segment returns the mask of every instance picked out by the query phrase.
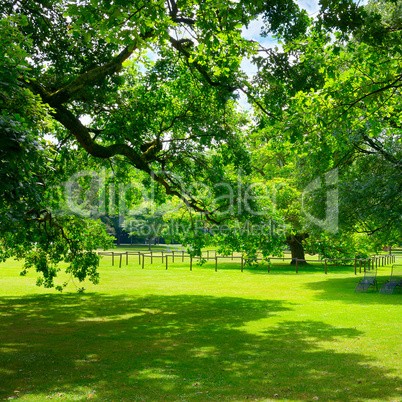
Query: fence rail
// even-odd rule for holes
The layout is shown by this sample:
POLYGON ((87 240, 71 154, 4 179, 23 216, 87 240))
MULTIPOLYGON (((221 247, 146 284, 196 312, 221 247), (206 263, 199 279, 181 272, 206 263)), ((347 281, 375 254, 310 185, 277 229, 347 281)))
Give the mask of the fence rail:
POLYGON ((138 263, 144 270, 145 266, 145 259, 149 258, 152 265, 155 259, 161 258, 161 264, 165 263, 165 268, 167 271, 169 264, 169 258, 173 264, 178 258, 182 262, 189 259, 190 265, 190 271, 192 271, 193 259, 203 259, 208 261, 212 260, 215 261, 215 271, 218 271, 218 261, 228 259, 232 261, 239 260, 242 273, 245 265, 250 261, 257 262, 267 262, 267 272, 269 273, 271 269, 271 260, 279 260, 283 261, 288 260, 295 262, 295 272, 298 273, 300 265, 305 262, 320 262, 324 269, 326 275, 328 272, 328 266, 337 262, 352 262, 355 274, 364 272, 368 269, 376 268, 382 266, 391 264, 396 262, 396 256, 391 254, 374 256, 362 259, 357 258, 345 259, 327 259, 321 260, 303 259, 293 259, 290 257, 260 257, 246 258, 245 256, 232 254, 228 256, 219 256, 216 250, 208 250, 200 257, 193 257, 184 251, 158 251, 156 252, 152 251, 127 251, 123 252, 111 251, 99 251, 97 255, 104 256, 112 256, 112 266, 114 266, 115 258, 119 258, 119 267, 121 268, 124 255, 126 260, 126 266, 129 262, 129 256, 138 256, 138 263))

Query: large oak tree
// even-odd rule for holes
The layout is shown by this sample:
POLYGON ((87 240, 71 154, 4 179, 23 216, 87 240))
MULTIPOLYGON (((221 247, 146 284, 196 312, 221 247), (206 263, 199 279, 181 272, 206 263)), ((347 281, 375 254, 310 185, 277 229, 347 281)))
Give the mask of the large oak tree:
MULTIPOLYGON (((4 44, 1 50, 4 63, 0 104, 5 145, 3 149, 5 184, 1 190, 2 232, 2 257, 14 255, 27 258, 27 267, 34 266, 43 274, 45 285, 51 286, 57 270, 56 264, 63 259, 70 262, 69 271, 82 280, 89 274, 96 281, 97 256, 91 251, 99 244, 107 245, 107 237, 101 235, 99 226, 77 216, 53 215, 51 208, 55 198, 63 198, 55 188, 57 182, 64 181, 73 173, 97 161, 130 166, 148 175, 170 195, 178 197, 185 205, 211 223, 235 216, 244 221, 248 214, 229 208, 219 183, 226 182, 242 197, 238 178, 232 173, 240 167, 250 174, 250 155, 243 130, 247 120, 237 111, 234 100, 241 91, 270 119, 281 120, 274 92, 269 103, 261 97, 260 89, 272 87, 267 79, 254 88, 240 67, 243 57, 260 52, 259 44, 241 37, 243 28, 260 16, 264 22, 264 34, 277 34, 290 41, 305 37, 310 18, 292 1, 161 0, 157 1, 4 1, 0 6, 4 44), (213 191, 210 198, 200 197, 191 182, 207 183, 213 191), (45 133, 52 135, 53 145, 45 144, 45 133), (97 231, 100 241, 94 236, 87 236, 92 231, 97 231), (229 216, 222 216, 222 211, 230 211, 229 216), (21 238, 14 242, 17 231, 21 238)), ((323 2, 319 22, 324 27, 340 26, 344 32, 362 24, 359 8, 350 1, 323 2)))

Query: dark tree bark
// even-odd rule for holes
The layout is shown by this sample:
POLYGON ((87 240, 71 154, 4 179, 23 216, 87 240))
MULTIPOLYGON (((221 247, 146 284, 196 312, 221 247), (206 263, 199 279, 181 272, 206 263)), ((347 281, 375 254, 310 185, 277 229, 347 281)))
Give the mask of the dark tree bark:
POLYGON ((305 257, 305 253, 303 243, 304 240, 309 237, 309 234, 305 233, 301 234, 291 235, 286 236, 286 242, 289 246, 290 247, 292 259, 291 264, 296 264, 296 259, 299 259, 298 264, 306 264, 305 257))

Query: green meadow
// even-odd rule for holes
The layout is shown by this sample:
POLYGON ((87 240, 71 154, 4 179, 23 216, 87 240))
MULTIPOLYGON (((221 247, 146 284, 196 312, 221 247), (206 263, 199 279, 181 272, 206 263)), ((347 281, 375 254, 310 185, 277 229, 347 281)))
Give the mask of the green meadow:
MULTIPOLYGON (((190 272, 188 261, 169 262, 168 271, 160 259, 152 264, 147 260, 143 270, 136 256, 130 256, 129 263, 111 265, 111 257, 102 257, 100 269, 101 280, 99 285, 75 283, 71 281, 63 293, 36 287, 34 272, 25 277, 19 277, 21 262, 10 260, 0 265, 0 400, 44 401, 48 399, 72 401, 96 400, 103 401, 277 401, 402 401, 402 294, 382 295, 372 291, 366 294, 355 294, 354 289, 361 275, 354 276, 353 267, 330 267, 326 276, 321 265, 302 267, 296 275, 293 268, 284 262, 273 266, 268 274, 265 266, 246 268, 241 273, 239 263, 226 260, 219 263, 217 273, 213 260, 200 267, 194 263, 190 272), (76 288, 85 286, 85 293, 77 293, 76 288)), ((378 268, 378 278, 380 286, 389 277, 390 266, 378 268)), ((397 261, 402 264, 402 254, 397 261)))

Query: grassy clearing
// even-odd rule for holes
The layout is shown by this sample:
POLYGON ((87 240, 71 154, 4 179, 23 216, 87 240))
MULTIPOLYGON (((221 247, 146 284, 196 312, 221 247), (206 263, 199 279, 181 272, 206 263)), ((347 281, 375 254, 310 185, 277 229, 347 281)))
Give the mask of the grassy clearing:
MULTIPOLYGON (((402 295, 353 294, 357 280, 351 267, 331 268, 326 276, 320 266, 305 267, 296 275, 293 268, 283 264, 273 268, 268 275, 264 269, 247 269, 241 274, 238 264, 220 262, 218 272, 214 272, 215 264, 211 262, 202 267, 194 266, 190 273, 188 263, 177 262, 166 271, 160 261, 141 269, 136 258, 132 258, 129 265, 111 267, 111 259, 105 256, 101 265, 101 285, 85 284, 86 293, 78 295, 72 282, 63 295, 35 287, 35 274, 23 278, 19 277, 19 262, 9 261, 0 266, 0 399, 17 398, 26 401, 42 401, 50 398, 59 400, 140 401, 276 400, 369 401, 402 401, 402 322, 401 313, 402 295)), ((380 284, 389 276, 389 267, 380 267, 380 284)))

